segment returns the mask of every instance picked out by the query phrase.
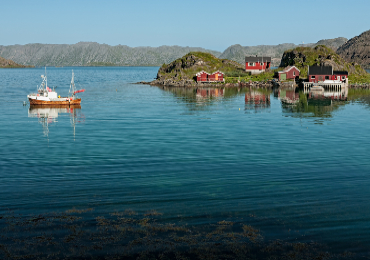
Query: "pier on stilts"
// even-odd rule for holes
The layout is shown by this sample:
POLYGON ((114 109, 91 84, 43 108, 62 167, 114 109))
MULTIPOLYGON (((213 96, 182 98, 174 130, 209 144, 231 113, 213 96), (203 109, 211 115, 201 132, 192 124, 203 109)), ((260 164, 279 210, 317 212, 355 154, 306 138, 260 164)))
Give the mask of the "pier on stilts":
POLYGON ((335 83, 337 82, 331 83, 327 83, 321 82, 317 83, 309 82, 304 82, 303 84, 304 92, 309 92, 312 87, 316 87, 319 86, 323 88, 328 91, 340 91, 347 87, 349 85, 346 83, 341 82, 335 83))

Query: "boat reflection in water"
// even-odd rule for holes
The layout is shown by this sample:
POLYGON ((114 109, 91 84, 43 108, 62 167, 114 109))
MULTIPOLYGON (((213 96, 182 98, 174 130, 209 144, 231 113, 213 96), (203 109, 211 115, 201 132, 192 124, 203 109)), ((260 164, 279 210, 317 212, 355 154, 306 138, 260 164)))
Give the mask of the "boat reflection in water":
POLYGON ((251 89, 249 89, 245 94, 245 110, 249 111, 253 110, 257 112, 264 110, 269 109, 271 105, 270 94, 270 93, 259 90, 251 89))
POLYGON ((305 91, 298 91, 297 89, 285 90, 279 90, 278 96, 281 100, 283 111, 286 115, 292 116, 305 117, 316 117, 325 118, 332 117, 332 112, 336 110, 345 105, 347 100, 348 94, 348 87, 339 90, 335 90, 325 89, 321 87, 315 87, 305 91))
POLYGON ((72 127, 73 127, 73 134, 75 138, 75 127, 76 123, 79 123, 84 120, 84 116, 80 113, 81 107, 80 105, 68 106, 70 107, 62 106, 51 106, 53 107, 38 105, 31 105, 28 111, 28 117, 33 118, 38 118, 39 123, 43 126, 43 131, 44 135, 48 137, 49 131, 49 125, 58 122, 59 114, 66 113, 64 114, 69 114, 72 127))

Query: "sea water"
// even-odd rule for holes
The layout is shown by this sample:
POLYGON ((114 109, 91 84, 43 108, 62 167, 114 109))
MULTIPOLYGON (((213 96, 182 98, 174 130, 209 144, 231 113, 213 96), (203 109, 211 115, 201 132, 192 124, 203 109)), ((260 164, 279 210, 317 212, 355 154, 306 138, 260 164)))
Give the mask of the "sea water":
MULTIPOLYGON (((0 70, 0 227, 5 235, 0 242, 10 246, 9 238, 18 238, 20 232, 27 237, 27 232, 19 223, 38 222, 37 217, 84 212, 83 217, 87 224, 79 229, 91 229, 97 219, 113 217, 115 212, 126 212, 143 217, 158 216, 157 223, 199 228, 226 221, 251 226, 258 230, 266 245, 271 241, 318 243, 332 253, 351 252, 357 257, 369 257, 370 233, 370 119, 370 94, 365 91, 360 93, 351 91, 343 98, 317 103, 304 99, 304 93, 242 89, 204 89, 164 88, 132 83, 154 80, 158 67, 78 67, 72 68, 47 68, 48 86, 56 88, 58 95, 67 96, 73 69, 77 88, 87 90, 78 96, 82 99, 81 108, 33 108, 23 104, 28 94, 36 91, 41 82, 40 74, 45 74, 44 68, 0 70), (282 96, 301 100, 301 109, 283 102, 282 96)), ((49 232, 46 224, 41 230, 28 232, 49 232)))

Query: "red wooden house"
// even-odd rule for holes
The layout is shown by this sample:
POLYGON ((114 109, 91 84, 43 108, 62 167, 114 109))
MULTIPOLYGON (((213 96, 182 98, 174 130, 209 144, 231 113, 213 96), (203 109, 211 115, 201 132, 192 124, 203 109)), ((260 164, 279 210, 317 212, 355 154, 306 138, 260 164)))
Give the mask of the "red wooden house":
POLYGON ((218 71, 215 71, 217 72, 212 72, 214 73, 210 74, 208 78, 210 82, 223 82, 224 80, 224 74, 222 72, 218 71))
POLYGON ((287 66, 283 71, 279 71, 278 74, 280 82, 281 81, 289 79, 294 79, 300 76, 300 70, 294 66, 287 66))
POLYGON ((271 67, 271 57, 265 57, 252 56, 248 57, 245 57, 246 70, 247 72, 251 72, 251 74, 257 74, 261 73, 265 71, 271 67))
POLYGON ((347 82, 348 76, 348 72, 346 71, 334 71, 332 66, 309 66, 308 69, 308 81, 311 82, 315 83, 322 82, 328 80, 336 81, 347 82))
POLYGON ((224 73, 220 71, 212 72, 214 73, 210 74, 202 70, 196 74, 196 78, 197 82, 224 82, 224 73))
POLYGON ((207 82, 208 80, 209 73, 206 72, 202 70, 203 71, 201 71, 197 73, 196 74, 197 82, 207 82))

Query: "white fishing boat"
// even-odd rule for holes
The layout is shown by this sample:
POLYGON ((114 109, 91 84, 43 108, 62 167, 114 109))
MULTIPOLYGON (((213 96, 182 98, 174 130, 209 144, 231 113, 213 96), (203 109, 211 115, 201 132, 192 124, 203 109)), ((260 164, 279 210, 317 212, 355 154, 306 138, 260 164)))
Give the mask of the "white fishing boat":
POLYGON ((80 105, 81 101, 81 98, 78 98, 76 94, 86 91, 83 89, 77 91, 74 82, 74 73, 72 69, 72 78, 69 91, 69 97, 60 97, 55 90, 55 88, 49 88, 47 82, 46 67, 45 70, 45 75, 40 75, 43 80, 40 86, 41 87, 37 87, 37 93, 33 93, 28 95, 27 97, 31 105, 62 105, 66 106, 73 105, 80 105))

